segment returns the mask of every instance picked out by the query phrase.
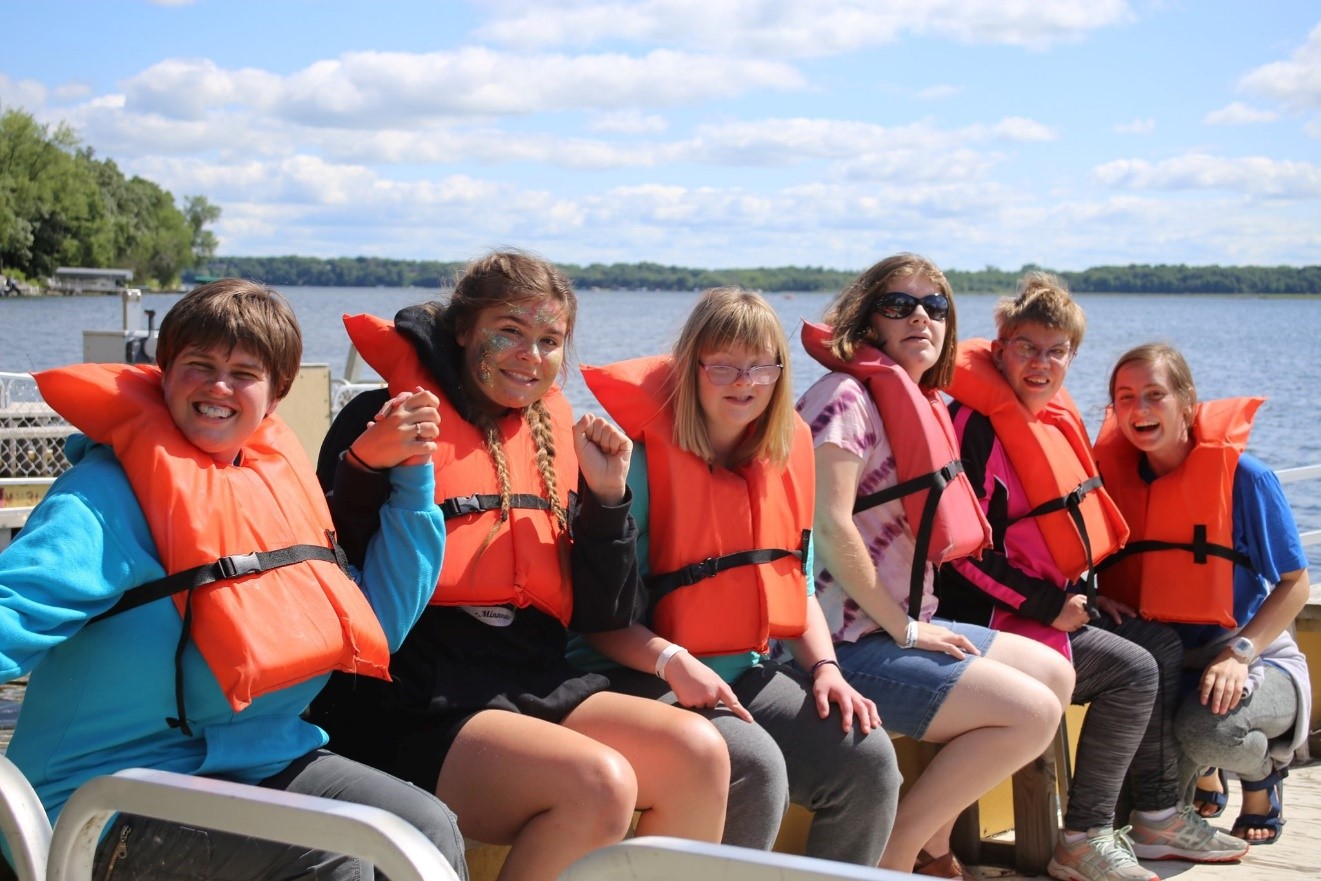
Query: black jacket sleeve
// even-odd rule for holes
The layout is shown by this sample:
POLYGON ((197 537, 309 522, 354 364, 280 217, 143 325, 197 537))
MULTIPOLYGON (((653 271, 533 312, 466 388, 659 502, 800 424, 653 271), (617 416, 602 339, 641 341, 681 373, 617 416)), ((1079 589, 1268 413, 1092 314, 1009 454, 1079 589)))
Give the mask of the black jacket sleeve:
POLYGON ((604 506, 580 478, 578 492, 571 504, 571 564, 574 598, 571 628, 582 633, 599 632, 620 629, 642 619, 646 610, 646 593, 639 571, 636 546, 636 525, 630 513, 631 491, 615 506, 604 506))
POLYGON ((361 568, 364 564, 367 545, 380 526, 380 509, 388 501, 391 489, 387 473, 368 472, 346 461, 345 453, 388 399, 390 393, 385 388, 362 393, 351 400, 338 414, 322 443, 317 464, 317 475, 327 499, 338 540, 352 565, 361 568))

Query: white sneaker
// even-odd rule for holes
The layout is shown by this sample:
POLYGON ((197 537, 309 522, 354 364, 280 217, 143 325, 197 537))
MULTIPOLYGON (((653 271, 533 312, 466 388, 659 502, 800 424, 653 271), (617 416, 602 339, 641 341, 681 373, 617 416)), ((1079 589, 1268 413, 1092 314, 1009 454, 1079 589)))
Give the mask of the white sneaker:
POLYGON ((1146 823, 1134 816, 1132 831, 1133 850, 1139 859, 1177 859, 1195 862, 1225 862, 1241 859, 1249 849, 1249 843, 1214 828, 1189 804, 1180 805, 1171 818, 1155 823, 1146 823))
POLYGON ((1117 830, 1108 826, 1089 829, 1084 838, 1073 844, 1067 843, 1062 831, 1047 870, 1049 875, 1061 881, 1159 881, 1158 876, 1140 865, 1134 853, 1127 826, 1117 830))

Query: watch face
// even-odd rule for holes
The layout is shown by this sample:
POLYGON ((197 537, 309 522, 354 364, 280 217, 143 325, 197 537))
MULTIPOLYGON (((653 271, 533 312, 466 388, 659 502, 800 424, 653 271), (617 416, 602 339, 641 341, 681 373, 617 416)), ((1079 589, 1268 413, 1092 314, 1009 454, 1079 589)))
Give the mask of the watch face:
POLYGON ((1238 658, 1244 660, 1250 660, 1254 654, 1253 644, 1250 639, 1243 637, 1239 637, 1232 642, 1231 647, 1231 652, 1238 658))

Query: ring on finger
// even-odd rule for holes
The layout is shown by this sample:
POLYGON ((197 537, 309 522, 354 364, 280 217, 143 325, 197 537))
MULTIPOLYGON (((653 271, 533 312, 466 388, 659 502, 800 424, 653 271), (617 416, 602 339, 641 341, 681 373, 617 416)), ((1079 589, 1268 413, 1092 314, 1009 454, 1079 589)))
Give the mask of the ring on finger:
POLYGON ((415 423, 415 435, 418 440, 423 439, 423 428, 421 423, 415 423))

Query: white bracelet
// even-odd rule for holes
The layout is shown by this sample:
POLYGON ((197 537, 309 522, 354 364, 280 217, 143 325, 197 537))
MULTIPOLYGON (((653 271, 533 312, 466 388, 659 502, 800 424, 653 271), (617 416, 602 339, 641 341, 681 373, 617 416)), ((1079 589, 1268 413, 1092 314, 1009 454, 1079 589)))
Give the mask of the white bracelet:
POLYGON ((905 637, 904 641, 900 646, 901 649, 911 649, 916 647, 918 636, 918 621, 910 619, 907 624, 905 632, 905 637))
POLYGON ((671 642, 665 649, 663 649, 657 657, 655 664, 655 675, 664 679, 664 672, 670 660, 675 656, 688 650, 682 646, 671 642))

